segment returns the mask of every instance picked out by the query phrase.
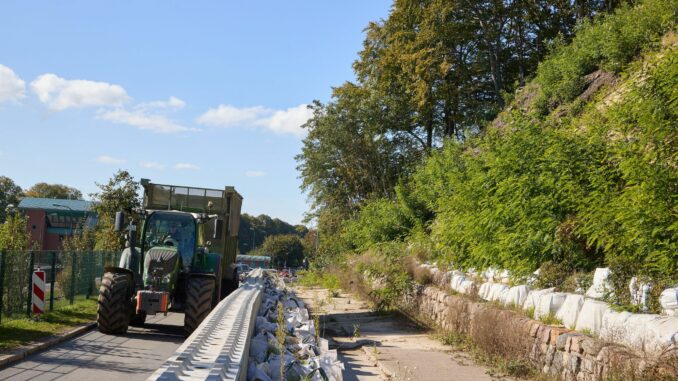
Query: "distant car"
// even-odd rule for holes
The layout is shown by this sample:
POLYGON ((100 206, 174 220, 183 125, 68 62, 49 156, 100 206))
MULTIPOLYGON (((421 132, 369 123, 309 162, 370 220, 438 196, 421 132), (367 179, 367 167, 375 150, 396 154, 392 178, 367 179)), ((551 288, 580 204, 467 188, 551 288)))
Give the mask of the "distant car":
POLYGON ((237 265, 236 263, 237 270, 239 274, 243 274, 248 272, 252 270, 247 264, 239 263, 237 265))

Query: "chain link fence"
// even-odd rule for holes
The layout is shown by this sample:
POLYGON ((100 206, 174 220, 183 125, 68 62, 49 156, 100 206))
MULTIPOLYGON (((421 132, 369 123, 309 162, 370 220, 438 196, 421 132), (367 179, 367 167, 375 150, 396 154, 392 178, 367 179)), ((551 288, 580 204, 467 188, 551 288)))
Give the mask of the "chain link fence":
POLYGON ((10 317, 31 316, 33 282, 32 282, 33 271, 40 270, 45 271, 45 312, 55 310, 62 306, 70 305, 78 298, 96 298, 98 294, 98 287, 106 266, 117 266, 121 256, 120 252, 85 251, 81 252, 55 251, 1 251, 0 256, 0 323, 5 319, 10 317))

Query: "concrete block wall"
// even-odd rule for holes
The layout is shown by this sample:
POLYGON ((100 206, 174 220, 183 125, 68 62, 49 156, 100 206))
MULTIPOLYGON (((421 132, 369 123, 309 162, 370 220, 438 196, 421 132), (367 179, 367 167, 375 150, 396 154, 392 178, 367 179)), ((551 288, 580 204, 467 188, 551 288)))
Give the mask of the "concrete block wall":
POLYGON ((417 286, 412 293, 403 297, 399 303, 400 309, 414 318, 430 326, 434 326, 444 331, 467 335, 482 349, 490 354, 527 360, 544 373, 552 375, 562 380, 591 381, 606 380, 613 376, 625 379, 631 374, 644 373, 644 379, 678 379, 678 352, 666 353, 656 358, 649 358, 619 344, 607 343, 599 339, 561 327, 550 326, 527 317, 522 313, 464 296, 451 294, 446 288, 448 282, 436 277, 433 281, 439 285, 417 286))

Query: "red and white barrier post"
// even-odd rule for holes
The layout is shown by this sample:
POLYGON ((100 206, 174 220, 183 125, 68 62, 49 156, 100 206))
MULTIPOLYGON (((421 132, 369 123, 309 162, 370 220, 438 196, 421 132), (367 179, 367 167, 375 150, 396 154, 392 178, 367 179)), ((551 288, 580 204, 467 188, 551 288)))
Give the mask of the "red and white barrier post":
POLYGON ((32 296, 32 314, 40 314, 44 313, 45 301, 45 272, 38 269, 33 272, 32 281, 33 285, 32 296))

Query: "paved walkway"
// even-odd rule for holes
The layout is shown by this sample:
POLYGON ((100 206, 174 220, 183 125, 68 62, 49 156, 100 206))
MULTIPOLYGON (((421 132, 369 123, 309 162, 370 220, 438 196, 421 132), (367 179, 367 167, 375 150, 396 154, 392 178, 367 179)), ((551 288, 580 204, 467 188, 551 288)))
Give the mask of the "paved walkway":
POLYGON ((456 351, 431 338, 429 334, 407 320, 391 315, 384 315, 373 312, 366 303, 359 301, 349 294, 341 294, 337 297, 330 297, 326 290, 317 288, 299 288, 295 291, 310 307, 313 314, 322 314, 321 323, 323 337, 334 339, 339 347, 340 358, 345 364, 344 381, 398 380, 445 381, 452 380, 456 381, 471 380, 478 381, 507 380, 510 378, 494 376, 488 368, 475 364, 467 354, 456 351), (359 344, 364 344, 356 349, 359 344))
POLYGON ((183 331, 183 313, 169 313, 167 317, 160 314, 148 318, 144 327, 130 327, 125 335, 104 335, 95 329, 72 340, 68 341, 46 350, 29 356, 25 359, 0 371, 0 380, 20 381, 25 380, 70 380, 79 381, 94 380, 98 381, 115 380, 133 381, 146 379, 167 359, 184 340, 183 331))

